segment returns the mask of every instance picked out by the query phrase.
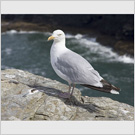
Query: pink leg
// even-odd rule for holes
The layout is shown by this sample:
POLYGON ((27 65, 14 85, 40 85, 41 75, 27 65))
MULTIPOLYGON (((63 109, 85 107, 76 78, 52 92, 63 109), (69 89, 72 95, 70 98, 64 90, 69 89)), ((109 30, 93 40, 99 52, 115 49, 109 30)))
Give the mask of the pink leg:
POLYGON ((73 86, 70 96, 71 97, 73 93, 75 86, 75 84, 73 84, 73 86))
POLYGON ((59 96, 63 98, 70 98, 71 85, 69 85, 69 89, 67 94, 67 92, 60 93, 59 96))

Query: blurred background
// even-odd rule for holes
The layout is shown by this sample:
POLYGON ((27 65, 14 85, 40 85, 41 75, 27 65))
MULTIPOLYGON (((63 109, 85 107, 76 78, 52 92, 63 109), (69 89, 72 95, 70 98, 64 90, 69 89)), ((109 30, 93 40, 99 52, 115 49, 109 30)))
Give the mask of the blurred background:
POLYGON ((7 15, 3 14, 5 15, 1 15, 2 40, 1 45, 1 50, 2 54, 1 59, 2 70, 7 69, 13 68, 20 69, 39 75, 53 79, 61 82, 67 84, 67 83, 56 75, 51 66, 50 61, 50 50, 52 42, 48 42, 47 39, 51 34, 54 30, 59 29, 63 30, 66 35, 66 44, 68 48, 76 52, 81 55, 89 61, 92 65, 100 74, 104 78, 121 89, 120 95, 114 95, 93 90, 77 85, 77 87, 82 91, 82 95, 86 95, 92 97, 109 97, 115 100, 129 104, 133 106, 134 104, 134 15, 75 15, 11 15, 7 15))

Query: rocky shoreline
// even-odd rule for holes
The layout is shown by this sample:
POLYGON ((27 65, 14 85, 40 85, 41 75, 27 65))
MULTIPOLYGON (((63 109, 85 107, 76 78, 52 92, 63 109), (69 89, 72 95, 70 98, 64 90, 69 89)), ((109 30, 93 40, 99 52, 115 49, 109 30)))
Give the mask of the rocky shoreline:
POLYGON ((14 69, 8 69, 6 70, 2 70, 1 79, 1 119, 4 120, 20 121, 37 120, 62 120, 66 121, 67 120, 78 121, 82 120, 97 121, 102 121, 106 120, 111 121, 115 121, 134 120, 134 107, 127 104, 118 102, 106 97, 94 97, 82 96, 80 91, 76 88, 70 100, 59 97, 59 94, 63 92, 67 92, 68 86, 57 81, 46 78, 36 75, 30 73, 26 71, 14 69), (28 96, 26 94, 29 92, 28 96))
POLYGON ((52 32, 56 29, 61 29, 65 32, 69 32, 72 34, 78 34, 76 33, 84 34, 88 34, 89 36, 93 36, 97 37, 97 41, 103 45, 112 47, 114 51, 115 51, 121 55, 128 55, 132 57, 134 57, 134 16, 132 15, 66 15, 68 16, 62 15, 2 15, 2 32, 8 31, 9 30, 13 30, 13 29, 18 31, 22 30, 27 31, 39 31, 44 32, 48 31, 52 32))

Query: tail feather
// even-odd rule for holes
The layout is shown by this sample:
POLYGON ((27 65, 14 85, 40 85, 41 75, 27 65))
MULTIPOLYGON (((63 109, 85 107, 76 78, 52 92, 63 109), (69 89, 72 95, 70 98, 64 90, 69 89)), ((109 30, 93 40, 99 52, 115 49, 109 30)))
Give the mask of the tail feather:
POLYGON ((108 93, 117 94, 119 94, 120 88, 116 87, 113 85, 112 85, 105 80, 102 79, 100 82, 103 84, 103 87, 98 87, 90 85, 84 84, 80 84, 83 86, 96 90, 108 93))

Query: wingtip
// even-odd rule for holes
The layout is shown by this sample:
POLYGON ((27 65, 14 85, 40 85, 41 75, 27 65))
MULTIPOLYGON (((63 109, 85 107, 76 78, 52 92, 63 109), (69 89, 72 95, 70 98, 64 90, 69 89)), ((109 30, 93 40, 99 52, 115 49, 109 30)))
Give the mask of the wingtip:
POLYGON ((115 94, 119 94, 119 92, 115 90, 112 89, 110 92, 110 93, 115 94))

